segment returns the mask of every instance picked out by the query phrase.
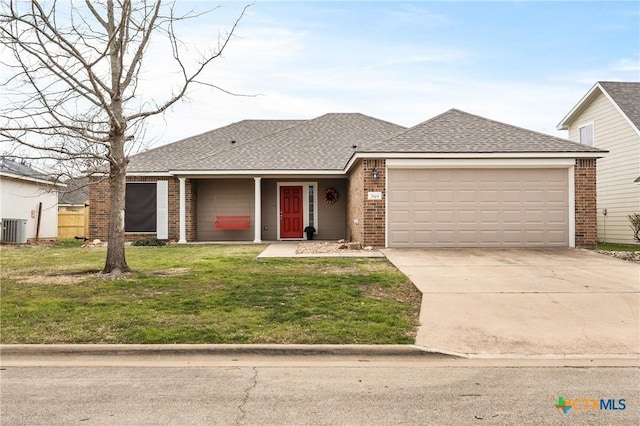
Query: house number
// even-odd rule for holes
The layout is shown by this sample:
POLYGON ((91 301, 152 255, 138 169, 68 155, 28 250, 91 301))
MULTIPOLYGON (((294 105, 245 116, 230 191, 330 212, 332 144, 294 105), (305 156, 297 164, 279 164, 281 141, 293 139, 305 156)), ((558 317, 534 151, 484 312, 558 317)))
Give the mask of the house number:
POLYGON ((382 192, 368 192, 368 200, 382 200, 382 192))

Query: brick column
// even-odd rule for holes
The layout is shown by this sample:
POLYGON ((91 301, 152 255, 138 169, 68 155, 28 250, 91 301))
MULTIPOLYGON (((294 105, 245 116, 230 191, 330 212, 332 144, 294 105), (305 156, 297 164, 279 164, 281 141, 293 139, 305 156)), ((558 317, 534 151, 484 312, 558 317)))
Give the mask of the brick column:
POLYGON ((186 179, 186 238, 188 242, 195 241, 197 240, 197 210, 196 206, 197 192, 197 182, 192 179, 186 179))
POLYGON ((103 177, 92 177, 89 189, 90 194, 89 221, 89 235, 86 237, 90 239, 99 239, 106 241, 108 237, 109 214, 110 194, 108 176, 103 177))
POLYGON ((363 228, 362 224, 364 220, 364 196, 363 161, 359 160, 353 167, 348 179, 347 188, 348 195, 347 200, 346 225, 347 229, 347 239, 350 241, 363 242, 363 228))
POLYGON ((587 248, 595 248, 597 241, 597 211, 596 198, 597 194, 596 183, 596 159, 588 158, 578 158, 575 163, 575 237, 576 247, 587 248))
POLYGON ((363 239, 362 244, 377 247, 385 247, 385 229, 386 207, 385 203, 386 197, 385 189, 386 177, 386 160, 382 159, 365 159, 363 162, 363 196, 362 201, 364 206, 363 239), (382 199, 378 200, 368 200, 368 192, 382 192, 382 199), (374 178, 374 170, 378 176, 374 178))

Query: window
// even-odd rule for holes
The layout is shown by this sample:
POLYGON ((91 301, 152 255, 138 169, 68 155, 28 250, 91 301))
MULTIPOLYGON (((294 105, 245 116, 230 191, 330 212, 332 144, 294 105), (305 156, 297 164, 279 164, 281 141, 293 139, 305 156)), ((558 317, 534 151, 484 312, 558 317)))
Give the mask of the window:
POLYGON ((134 182, 126 184, 125 209, 125 232, 150 233, 156 233, 156 238, 161 239, 168 239, 168 181, 164 180, 160 180, 156 182, 134 182))
POLYGON ((314 215, 315 211, 315 201, 314 188, 313 184, 308 187, 308 226, 316 227, 315 226, 315 219, 314 215))
POLYGON ((126 183, 125 210, 125 232, 156 232, 157 226, 157 195, 156 182, 150 183, 126 183))
POLYGON ((594 139, 593 124, 589 124, 579 128, 579 133, 580 143, 584 145, 590 146, 594 146, 594 139))

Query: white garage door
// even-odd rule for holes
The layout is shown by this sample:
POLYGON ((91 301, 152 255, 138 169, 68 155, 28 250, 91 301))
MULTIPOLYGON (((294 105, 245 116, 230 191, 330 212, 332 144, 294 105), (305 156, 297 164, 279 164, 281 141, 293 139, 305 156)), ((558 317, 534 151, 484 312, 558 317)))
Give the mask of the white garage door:
POLYGON ((486 247, 569 246, 569 230, 568 172, 567 168, 534 169, 388 169, 388 246, 393 247, 486 247))

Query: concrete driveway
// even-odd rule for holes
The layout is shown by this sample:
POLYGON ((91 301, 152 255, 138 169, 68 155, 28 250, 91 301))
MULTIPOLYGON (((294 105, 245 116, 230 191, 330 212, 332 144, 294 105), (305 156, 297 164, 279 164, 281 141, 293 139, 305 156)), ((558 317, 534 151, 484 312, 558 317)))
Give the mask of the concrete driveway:
POLYGON ((564 356, 640 357, 640 265, 586 250, 572 249, 384 249, 383 252, 392 263, 408 276, 423 294, 420 321, 416 344, 432 349, 463 353, 473 356, 557 355, 564 356))

